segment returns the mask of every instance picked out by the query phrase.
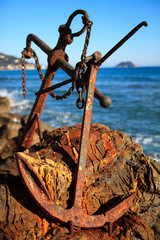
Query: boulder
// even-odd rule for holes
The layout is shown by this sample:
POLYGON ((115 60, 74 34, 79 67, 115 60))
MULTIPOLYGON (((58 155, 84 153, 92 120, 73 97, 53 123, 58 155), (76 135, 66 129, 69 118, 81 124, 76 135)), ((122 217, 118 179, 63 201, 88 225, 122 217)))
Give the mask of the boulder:
POLYGON ((10 113, 0 113, 0 127, 5 124, 12 123, 20 123, 21 115, 10 113))
MULTIPOLYGON (((40 122, 41 128, 43 133, 46 132, 44 133, 49 132, 50 132, 56 129, 55 127, 45 124, 41 119, 40 122)), ((26 124, 28 119, 28 115, 24 115, 23 117, 22 115, 20 122, 21 120, 22 127, 25 127, 26 124)), ((37 132, 38 134, 38 129, 37 132)))
POLYGON ((10 102, 8 98, 6 97, 1 97, 0 95, 0 113, 6 113, 10 112, 10 102))
MULTIPOLYGON (((51 219, 36 203, 28 193, 19 174, 17 167, 15 155, 6 159, 1 161, 0 174, 1 185, 0 186, 0 239, 83 239, 116 239, 127 240, 131 239, 158 240, 160 235, 160 164, 144 154, 141 146, 137 144, 123 132, 112 130, 105 126, 100 124, 92 124, 90 134, 86 167, 85 174, 85 183, 83 189, 83 200, 82 205, 85 212, 89 215, 103 214, 108 209, 112 207, 120 200, 134 192, 136 193, 133 203, 129 210, 119 219, 113 223, 113 236, 109 235, 106 227, 98 229, 82 229, 74 228, 72 233, 69 232, 68 226, 60 223, 55 219, 51 219)), ((72 207, 75 184, 76 174, 78 163, 78 156, 80 143, 81 127, 81 123, 72 127, 64 127, 53 131, 47 134, 43 142, 34 145, 25 151, 20 153, 38 174, 50 195, 52 200, 58 205, 67 208, 72 207)))
MULTIPOLYGON (((29 116, 15 115, 17 114, 7 113, 0 113, 0 145, 1 143, 0 150, 0 159, 4 159, 14 153, 18 142, 24 130, 28 117, 29 116)), ((42 132, 44 137, 48 132, 49 132, 54 130, 55 128, 44 123, 40 120, 42 132)), ((34 135, 32 142, 32 145, 39 142, 39 138, 38 129, 34 135)))
POLYGON ((18 136, 19 132, 20 127, 21 129, 21 124, 17 123, 7 123, 9 124, 5 124, 0 127, 0 139, 10 139, 18 136))
POLYGON ((11 139, 0 139, 0 160, 6 159, 9 156, 13 155, 14 151, 15 152, 18 142, 18 138, 15 138, 11 139))

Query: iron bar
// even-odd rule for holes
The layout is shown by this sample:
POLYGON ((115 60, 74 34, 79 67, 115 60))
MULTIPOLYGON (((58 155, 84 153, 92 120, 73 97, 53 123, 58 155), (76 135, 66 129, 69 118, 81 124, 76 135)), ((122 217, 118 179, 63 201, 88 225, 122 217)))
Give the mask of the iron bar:
POLYGON ((31 41, 33 41, 40 49, 41 47, 41 50, 47 54, 49 54, 49 53, 52 49, 45 43, 43 41, 33 34, 29 34, 27 37, 26 42, 26 49, 29 50, 30 50, 31 46, 31 41))
POLYGON ((93 100, 94 96, 94 91, 95 87, 96 75, 98 70, 98 66, 97 68, 93 65, 91 65, 91 71, 89 81, 86 98, 86 104, 84 110, 82 125, 80 145, 79 158, 78 162, 79 162, 78 166, 78 170, 77 177, 75 195, 74 206, 76 206, 76 208, 81 208, 82 206, 82 200, 83 186, 85 178, 85 172, 87 155, 88 143, 89 139, 90 125, 92 113, 93 100))
POLYGON ((40 143, 43 139, 43 136, 41 126, 39 114, 38 112, 36 115, 37 116, 38 130, 40 141, 40 143))
MULTIPOLYGON (((33 121, 33 123, 32 125, 30 124, 32 120, 37 113, 39 113, 39 117, 41 115, 45 102, 46 98, 48 94, 49 93, 46 93, 38 96, 37 97, 33 106, 29 117, 24 131, 20 141, 20 143, 17 149, 17 152, 21 147, 28 148, 29 148, 35 132, 37 127, 37 121, 33 121)), ((56 71, 52 72, 50 68, 48 68, 46 72, 44 80, 43 79, 42 84, 40 90, 45 89, 45 88, 50 87, 52 80, 56 71)))
POLYGON ((58 66, 67 73, 70 77, 74 79, 75 77, 75 68, 68 63, 64 58, 58 58, 57 61, 58 66))
POLYGON ((64 81, 60 83, 54 85, 48 88, 44 89, 41 91, 36 92, 35 95, 39 95, 43 94, 47 92, 49 92, 56 89, 69 83, 73 82, 73 79, 71 78, 69 79, 64 81))
POLYGON ((119 48, 132 36, 143 26, 147 27, 148 25, 146 21, 144 21, 139 24, 133 29, 120 41, 108 52, 95 64, 98 66, 99 66, 105 61, 119 48))

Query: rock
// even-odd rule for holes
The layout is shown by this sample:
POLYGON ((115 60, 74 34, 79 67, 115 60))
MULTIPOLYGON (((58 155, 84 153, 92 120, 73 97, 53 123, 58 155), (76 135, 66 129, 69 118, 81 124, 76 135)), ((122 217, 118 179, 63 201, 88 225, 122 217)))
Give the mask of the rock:
POLYGON ((8 142, 6 139, 0 139, 0 155, 3 153, 4 149, 4 148, 8 142))
MULTIPOLYGON (((45 131, 50 132, 56 129, 56 128, 46 124, 41 120, 40 119, 41 128, 43 133, 45 131)), ((28 115, 24 115, 26 116, 22 116, 20 121, 21 121, 22 126, 25 127, 26 124, 28 119, 28 115)), ((38 131, 37 132, 38 134, 38 131)))
MULTIPOLYGON (((41 128, 43 135, 44 138, 47 133, 52 131, 56 129, 56 128, 46 124, 41 120, 40 121, 41 128)), ((21 128, 19 133, 19 137, 21 136, 23 132, 28 119, 28 115, 24 115, 26 116, 22 116, 20 121, 21 121, 22 128, 21 128)), ((32 144, 30 145, 34 145, 34 144, 39 142, 40 138, 39 140, 39 136, 38 129, 37 129, 35 134, 34 135, 34 136, 32 140, 32 144)))
POLYGON ((12 155, 15 151, 17 146, 18 140, 18 138, 14 138, 12 139, 8 139, 10 140, 4 139, 0 139, 0 160, 6 159, 8 157, 12 155))
MULTIPOLYGON (((13 154, 14 153, 17 146, 18 140, 21 136, 24 130, 24 128, 28 118, 28 116, 23 116, 14 114, 7 112, 3 113, 0 113, 0 141, 1 145, 0 150, 0 159, 3 159, 13 154)), ((45 136, 49 131, 53 131, 55 128, 46 124, 41 121, 40 120, 43 136, 45 136)), ((39 137, 38 130, 37 130, 34 136, 32 141, 32 145, 39 142, 39 137)))
POLYGON ((21 124, 17 123, 7 123, 9 124, 4 124, 4 125, 0 127, 0 138, 3 139, 10 139, 18 136, 19 132, 20 127, 21 129, 21 124))
POLYGON ((5 124, 10 123, 20 123, 21 115, 9 113, 0 113, 0 127, 5 124))
POLYGON ((0 113, 6 113, 10 112, 10 102, 8 98, 6 97, 1 97, 0 95, 0 113))
POLYGON ((129 68, 138 67, 138 66, 134 64, 130 61, 124 61, 126 62, 122 62, 116 65, 116 68, 129 68))
MULTIPOLYGON (((10 55, 5 55, 7 54, 0 53, 0 70, 21 70, 22 66, 21 59, 10 55)), ((36 67, 34 63, 28 63, 26 60, 25 63, 25 69, 36 69, 36 67)), ((42 69, 45 69, 45 66, 41 66, 42 69)))
MULTIPOLYGON (((135 143, 134 139, 127 137, 126 134, 119 131, 111 130, 105 126, 100 124, 92 124, 91 127, 86 168, 85 177, 85 182, 83 190, 83 209, 88 215, 97 214, 101 214, 116 203, 123 197, 125 197, 134 192, 137 192, 132 206, 121 218, 114 223, 113 228, 116 231, 113 237, 109 236, 105 228, 97 229, 74 229, 73 235, 69 235, 68 227, 61 224, 47 216, 36 204, 28 194, 19 176, 15 156, 10 157, 1 162, 0 173, 1 184, 0 189, 0 239, 82 239, 113 239, 130 240, 128 239, 158 240, 160 235, 159 223, 160 209, 160 164, 154 161, 143 153, 141 146, 135 143)), ((81 123, 72 127, 64 127, 53 131, 47 135, 42 143, 38 143, 34 145, 29 149, 20 154, 28 161, 39 175, 49 192, 52 199, 56 204, 66 208, 72 206, 78 160, 81 130, 81 123)))

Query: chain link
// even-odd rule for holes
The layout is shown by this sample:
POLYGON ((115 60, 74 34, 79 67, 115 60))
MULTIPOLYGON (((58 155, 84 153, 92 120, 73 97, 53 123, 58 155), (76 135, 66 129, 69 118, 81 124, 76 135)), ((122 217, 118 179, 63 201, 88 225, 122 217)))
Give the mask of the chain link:
POLYGON ((26 89, 26 81, 25 66, 25 59, 24 52, 22 52, 21 62, 22 64, 22 89, 23 87, 22 93, 24 97, 24 100, 27 92, 26 89))
MULTIPOLYGON (((84 23, 88 25, 87 30, 86 39, 85 37, 85 42, 81 57, 81 61, 76 67, 76 71, 78 72, 77 76, 78 74, 78 81, 80 81, 80 80, 86 71, 87 67, 85 63, 87 51, 89 43, 91 31, 91 26, 92 28, 93 23, 92 21, 88 21, 88 19, 86 23, 86 19, 83 19, 84 23)), ((80 91, 78 88, 77 90, 79 94, 79 98, 77 100, 76 104, 77 108, 82 109, 84 106, 84 100, 82 96, 83 91, 80 91), (81 107, 80 105, 81 102, 81 107)), ((81 87, 85 89, 85 85, 84 87, 81 87)))
MULTIPOLYGON (((23 91, 24 99, 26 95, 26 82, 25 78, 26 80, 25 67, 25 53, 24 55, 25 49, 22 53, 21 61, 22 63, 22 76, 23 82, 22 80, 23 91)), ((58 95, 57 95, 53 92, 49 92, 49 93, 52 98, 56 98, 56 100, 57 100, 61 99, 59 100, 65 99, 74 91, 74 87, 75 83, 73 80, 72 84, 72 88, 71 86, 68 91, 64 94, 62 96, 58 95)), ((31 49, 31 53, 33 57, 35 60, 36 67, 39 74, 39 76, 42 81, 44 80, 44 76, 42 72, 41 67, 39 63, 39 60, 37 55, 33 49, 31 49)))
POLYGON ((87 32, 85 40, 85 42, 81 57, 82 65, 83 67, 83 63, 84 64, 87 52, 87 50, 89 43, 91 31, 91 26, 92 28, 93 22, 92 21, 88 21, 87 23, 88 25, 87 32))
POLYGON ((65 99, 70 95, 72 95, 70 94, 74 91, 74 87, 75 83, 73 80, 72 84, 72 88, 71 86, 68 91, 64 94, 62 95, 63 96, 57 95, 53 92, 49 92, 49 93, 52 98, 56 98, 56 100, 60 100, 65 99))
MULTIPOLYGON (((71 94, 74 90, 74 82, 72 82, 72 87, 70 87, 68 91, 66 91, 68 92, 62 95, 63 96, 57 95, 53 92, 49 92, 49 94, 52 98, 56 98, 56 100, 57 100, 61 99, 59 100, 66 99, 70 94, 71 96, 71 94)), ((39 74, 40 80, 41 78, 43 82, 44 79, 44 76, 41 69, 39 62, 38 57, 33 49, 32 51, 31 49, 32 56, 34 57, 37 69, 37 70, 39 74)))
POLYGON ((35 60, 36 67, 39 74, 40 79, 43 81, 44 80, 44 76, 42 72, 41 67, 39 63, 39 60, 37 55, 33 49, 31 49, 31 51, 32 55, 35 60))
POLYGON ((84 107, 85 103, 84 98, 82 96, 82 90, 79 90, 79 98, 77 100, 76 105, 78 109, 82 109, 84 107))

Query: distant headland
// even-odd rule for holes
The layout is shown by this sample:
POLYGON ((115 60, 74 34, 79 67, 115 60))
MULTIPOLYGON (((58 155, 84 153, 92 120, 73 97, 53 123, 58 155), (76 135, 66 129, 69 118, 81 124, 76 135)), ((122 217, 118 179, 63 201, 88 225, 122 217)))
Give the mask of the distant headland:
POLYGON ((119 68, 132 68, 137 67, 139 66, 134 64, 130 61, 124 61, 126 62, 121 62, 114 67, 119 68))
MULTIPOLYGON (((20 70, 21 68, 21 58, 19 58, 9 55, 4 54, 0 52, 0 70, 20 70)), ((30 70, 35 69, 36 69, 35 64, 33 63, 28 63, 26 60, 25 63, 25 68, 30 70)), ((41 66, 43 70, 46 67, 42 66, 41 66)))
MULTIPOLYGON (((0 52, 0 70, 21 70, 21 58, 17 58, 17 57, 5 54, 0 52)), ((130 61, 124 61, 122 62, 121 62, 114 67, 119 68, 134 68, 139 66, 130 61)), ((25 68, 29 70, 33 70, 37 68, 36 67, 34 63, 28 63, 26 60, 25 63, 25 68)), ((45 69, 45 66, 41 66, 42 69, 45 69)))

